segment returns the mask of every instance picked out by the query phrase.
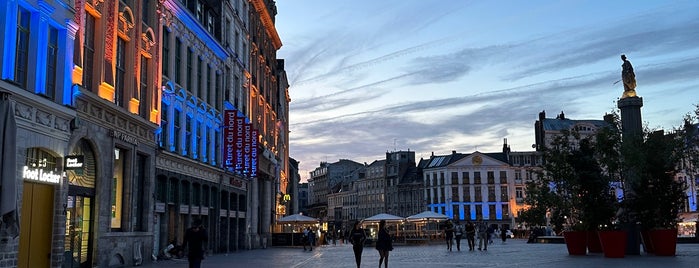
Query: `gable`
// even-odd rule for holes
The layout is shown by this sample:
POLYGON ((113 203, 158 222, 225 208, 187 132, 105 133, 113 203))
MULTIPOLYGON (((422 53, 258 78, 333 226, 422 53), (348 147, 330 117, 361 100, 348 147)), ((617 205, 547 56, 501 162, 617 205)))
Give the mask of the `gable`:
POLYGON ((467 167, 488 166, 497 166, 510 165, 507 163, 502 161, 483 153, 477 152, 467 156, 462 159, 451 164, 449 167, 467 167))

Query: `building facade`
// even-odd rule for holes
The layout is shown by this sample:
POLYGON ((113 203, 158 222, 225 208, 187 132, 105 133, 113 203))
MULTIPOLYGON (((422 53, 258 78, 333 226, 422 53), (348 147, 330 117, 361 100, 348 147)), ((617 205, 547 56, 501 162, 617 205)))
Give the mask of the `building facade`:
POLYGON ((356 188, 357 210, 349 219, 364 219, 380 213, 386 213, 386 169, 386 160, 376 160, 364 168, 365 177, 359 179, 354 183, 356 188))
POLYGON ((386 213, 404 217, 421 213, 427 209, 425 202, 422 176, 417 167, 415 160, 415 153, 411 151, 395 151, 386 153, 385 167, 386 173, 385 182, 386 188, 385 209, 386 213))
POLYGON ((519 169, 513 168, 509 161, 509 147, 505 144, 503 153, 482 153, 477 151, 470 154, 461 154, 454 151, 450 155, 432 156, 424 165, 423 174, 426 203, 430 210, 447 215, 450 218, 458 220, 475 220, 482 219, 494 224, 503 224, 511 228, 515 225, 516 212, 523 208, 523 204, 516 201, 516 189, 523 188, 525 184, 525 180, 515 180, 519 169))
MULTIPOLYGON (((73 127, 78 115, 74 108, 73 95, 75 89, 72 78, 74 46, 78 24, 73 20, 75 13, 72 2, 18 1, 4 1, 0 6, 0 28, 4 29, 0 41, 0 101, 11 104, 8 113, 2 112, 3 117, 13 117, 16 124, 15 151, 9 152, 6 156, 16 156, 15 161, 2 161, 2 169, 16 170, 14 178, 2 178, 2 212, 3 221, 0 240, 0 250, 3 256, 0 267, 60 267, 63 262, 64 252, 71 247, 66 247, 70 237, 67 233, 67 208, 69 204, 67 198, 71 182, 64 174, 67 169, 65 163, 69 158, 71 165, 80 161, 72 156, 73 127), (10 212, 4 211, 8 207, 15 208, 10 212), (19 229, 12 227, 15 220, 19 229)), ((9 134, 10 129, 1 128, 9 134)))

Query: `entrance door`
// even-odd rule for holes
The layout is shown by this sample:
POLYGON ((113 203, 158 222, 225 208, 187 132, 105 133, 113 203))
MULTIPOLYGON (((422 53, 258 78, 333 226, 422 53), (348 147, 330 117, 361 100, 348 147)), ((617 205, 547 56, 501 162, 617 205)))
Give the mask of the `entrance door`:
POLYGON ((24 182, 22 201, 19 252, 17 267, 50 267, 51 249, 52 241, 54 186, 52 185, 24 182))
POLYGON ((91 236, 93 223, 92 206, 93 201, 91 197, 74 195, 68 195, 68 204, 66 218, 66 231, 65 246, 66 252, 65 267, 77 268, 78 267, 92 267, 92 240, 91 236))

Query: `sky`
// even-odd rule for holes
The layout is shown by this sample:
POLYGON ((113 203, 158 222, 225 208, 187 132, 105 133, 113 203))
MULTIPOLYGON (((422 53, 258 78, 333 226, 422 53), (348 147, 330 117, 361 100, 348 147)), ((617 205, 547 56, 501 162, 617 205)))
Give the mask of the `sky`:
POLYGON ((276 56, 284 61, 290 88, 289 156, 299 161, 299 172, 303 182, 320 163, 348 159, 361 163, 384 159, 386 151, 415 151, 416 159, 452 153, 500 152, 505 138, 513 151, 531 151, 534 143, 534 124, 542 110, 549 119, 562 112, 570 119, 602 119, 603 115, 617 110, 616 103, 623 92, 621 77, 621 54, 625 54, 634 67, 637 83, 636 93, 644 100, 641 120, 651 129, 670 129, 681 125, 684 115, 694 110, 694 105, 699 104, 699 1, 542 1, 324 0, 277 0, 276 28, 283 45, 276 56))

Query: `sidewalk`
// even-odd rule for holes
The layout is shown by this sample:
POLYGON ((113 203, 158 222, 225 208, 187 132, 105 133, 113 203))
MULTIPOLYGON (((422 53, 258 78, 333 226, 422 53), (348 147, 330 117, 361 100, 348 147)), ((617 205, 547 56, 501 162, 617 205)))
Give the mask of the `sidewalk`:
MULTIPOLYGON (((699 244, 677 244, 677 257, 658 257, 651 255, 629 256, 619 259, 604 258, 602 254, 590 254, 586 256, 569 256, 564 244, 527 244, 525 239, 515 239, 503 244, 498 240, 488 247, 488 251, 477 251, 469 252, 464 242, 461 251, 456 251, 456 245, 453 252, 446 251, 446 245, 402 246, 396 246, 390 254, 389 267, 409 268, 414 267, 502 267, 550 268, 557 267, 625 267, 635 268, 656 267, 699 267, 699 244)), ((206 257, 201 266, 205 268, 241 267, 356 267, 351 245, 316 247, 310 252, 298 247, 276 247, 237 252, 226 255, 222 254, 206 257)), ((374 248, 365 247, 362 257, 362 267, 377 267, 379 258, 378 253, 374 248)), ((181 260, 169 260, 145 265, 145 267, 187 268, 186 258, 181 260)))

